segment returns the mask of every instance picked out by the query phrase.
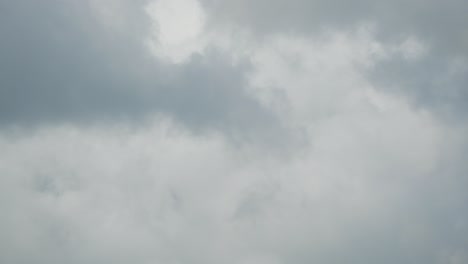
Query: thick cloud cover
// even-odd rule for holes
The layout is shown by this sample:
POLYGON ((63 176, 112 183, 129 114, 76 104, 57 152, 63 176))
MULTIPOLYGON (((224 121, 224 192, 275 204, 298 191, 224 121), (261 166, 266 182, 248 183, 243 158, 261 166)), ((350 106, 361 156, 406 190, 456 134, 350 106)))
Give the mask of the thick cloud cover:
POLYGON ((428 107, 449 116, 465 117, 467 108, 465 103, 468 99, 466 80, 468 73, 468 33, 466 26, 468 19, 465 14, 468 9, 468 2, 463 0, 435 1, 390 1, 386 0, 370 1, 365 0, 353 1, 291 0, 226 1, 204 0, 205 5, 212 11, 214 23, 233 25, 240 24, 262 35, 285 32, 292 32, 296 34, 325 34, 331 30, 351 30, 360 25, 373 25, 376 36, 379 40, 390 45, 399 45, 409 39, 420 39, 430 51, 421 59, 409 60, 403 56, 391 56, 384 59, 381 64, 368 72, 379 87, 395 92, 402 92, 406 95, 411 94, 411 99, 421 106, 428 107))
POLYGON ((244 264, 315 263, 410 263, 459 264, 468 262, 468 183, 467 70, 468 43, 466 1, 302 1, 160 0, 0 1, 0 263, 211 263, 244 264))
POLYGON ((196 130, 215 129, 236 135, 238 129, 249 130, 253 127, 279 127, 272 115, 245 92, 244 65, 233 65, 226 56, 215 50, 209 51, 202 57, 196 55, 184 65, 173 65, 153 58, 144 43, 151 33, 151 18, 145 11, 143 1, 112 1, 97 0, 80 3, 73 1, 1 1, 1 28, 2 44, 0 52, 1 62, 0 119, 1 125, 34 124, 45 122, 94 122, 141 119, 158 112, 169 114, 196 130))

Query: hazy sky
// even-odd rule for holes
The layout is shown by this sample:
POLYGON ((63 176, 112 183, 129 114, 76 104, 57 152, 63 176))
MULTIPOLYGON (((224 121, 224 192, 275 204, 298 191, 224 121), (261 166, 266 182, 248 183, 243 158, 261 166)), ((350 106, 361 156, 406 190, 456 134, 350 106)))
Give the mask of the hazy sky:
POLYGON ((468 14, 468 0, 152 0, 0 0, 0 264, 129 264, 360 264, 365 263, 400 264, 468 264, 468 14))

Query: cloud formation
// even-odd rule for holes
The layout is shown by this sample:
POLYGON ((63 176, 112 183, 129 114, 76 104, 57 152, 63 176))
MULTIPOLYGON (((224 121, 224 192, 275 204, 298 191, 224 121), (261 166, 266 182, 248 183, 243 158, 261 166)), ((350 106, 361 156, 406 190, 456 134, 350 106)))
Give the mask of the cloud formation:
POLYGON ((466 113, 465 102, 467 98, 466 78, 468 69, 468 33, 465 26, 468 21, 464 13, 468 8, 468 3, 462 0, 438 1, 389 1, 385 0, 373 1, 327 1, 315 0, 311 1, 299 0, 287 1, 279 0, 269 1, 265 0, 255 1, 215 1, 207 0, 203 1, 211 12, 214 23, 230 26, 242 25, 262 36, 285 32, 301 35, 314 35, 327 34, 331 31, 349 31, 363 25, 372 25, 377 40, 391 46, 404 44, 409 39, 418 39, 431 50, 420 59, 410 61, 400 56, 392 56, 385 58, 382 62, 369 72, 377 87, 393 92, 402 93, 406 96, 411 95, 411 99, 420 106, 430 108, 449 117, 464 117, 466 113))
POLYGON ((468 262, 468 213, 467 174, 468 136, 466 122, 468 34, 466 30, 465 1, 335 1, 264 1, 168 0, 0 1, 0 235, 0 263, 153 263, 178 264, 215 263, 238 264, 324 263, 390 263, 459 264, 468 262))
POLYGON ((221 130, 234 134, 239 130, 250 130, 257 122, 268 123, 267 126, 280 126, 272 115, 245 92, 245 65, 235 65, 220 51, 213 49, 202 56, 194 54, 191 60, 182 65, 175 65, 154 58, 144 42, 151 34, 151 20, 141 2, 111 2, 101 0, 81 3, 46 1, 40 3, 26 2, 17 3, 9 2, 1 3, 4 14, 1 34, 4 40, 2 46, 0 105, 0 122, 4 125, 23 125, 53 122, 91 122, 112 121, 124 119, 136 120, 159 113, 163 113, 174 117, 195 130, 221 130))

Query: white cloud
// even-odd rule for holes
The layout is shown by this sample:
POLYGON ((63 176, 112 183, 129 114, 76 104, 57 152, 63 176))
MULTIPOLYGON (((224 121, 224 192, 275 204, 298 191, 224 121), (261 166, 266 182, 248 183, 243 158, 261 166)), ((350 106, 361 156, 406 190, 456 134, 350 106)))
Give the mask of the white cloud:
MULTIPOLYGON (((432 245, 438 234, 412 232, 422 226, 442 231, 447 228, 444 223, 434 223, 415 212, 411 212, 412 200, 427 206, 423 211, 437 216, 442 213, 437 207, 427 203, 425 198, 443 202, 444 198, 431 193, 419 195, 422 183, 446 181, 433 174, 443 167, 444 155, 452 152, 450 137, 456 140, 453 133, 426 113, 416 111, 401 101, 394 101, 393 107, 380 111, 354 106, 337 112, 333 117, 324 118, 307 133, 310 145, 286 159, 281 156, 270 156, 266 149, 253 152, 235 147, 216 134, 196 136, 167 120, 158 119, 138 128, 123 126, 77 128, 72 126, 48 127, 28 136, 2 135, 0 159, 1 189, 3 196, 1 207, 6 217, 1 220, 2 261, 33 261, 59 263, 71 258, 80 263, 124 263, 131 261, 138 263, 287 263, 298 260, 332 263, 335 254, 349 257, 353 263, 359 260, 352 254, 369 254, 376 258, 392 258, 387 239, 395 239, 393 243, 422 251, 420 257, 448 254, 445 260, 461 258, 456 248, 449 247, 450 254, 432 245), (363 252, 361 248, 369 246, 360 236, 368 236, 381 249, 377 252, 363 252), (409 245, 403 244, 400 239, 410 240, 409 245), (404 213, 406 221, 398 223, 404 213)), ((395 99, 382 97, 384 101, 395 99)))
POLYGON ((205 45, 203 37, 206 17, 204 11, 197 0, 157 0, 147 5, 146 10, 153 21, 153 27, 154 35, 149 39, 148 43, 151 50, 157 57, 171 61, 174 63, 180 63, 186 61, 192 54, 202 51, 205 45))

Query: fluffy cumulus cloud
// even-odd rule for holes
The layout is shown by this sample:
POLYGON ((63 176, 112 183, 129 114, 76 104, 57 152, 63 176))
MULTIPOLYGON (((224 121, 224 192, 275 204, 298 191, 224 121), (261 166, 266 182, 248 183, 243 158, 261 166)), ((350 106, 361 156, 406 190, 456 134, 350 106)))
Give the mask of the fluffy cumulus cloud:
POLYGON ((156 0, 16 1, 0 0, 0 263, 111 263, 176 264, 389 263, 460 264, 468 262, 468 165, 468 108, 468 38, 467 1, 333 1, 156 0))

